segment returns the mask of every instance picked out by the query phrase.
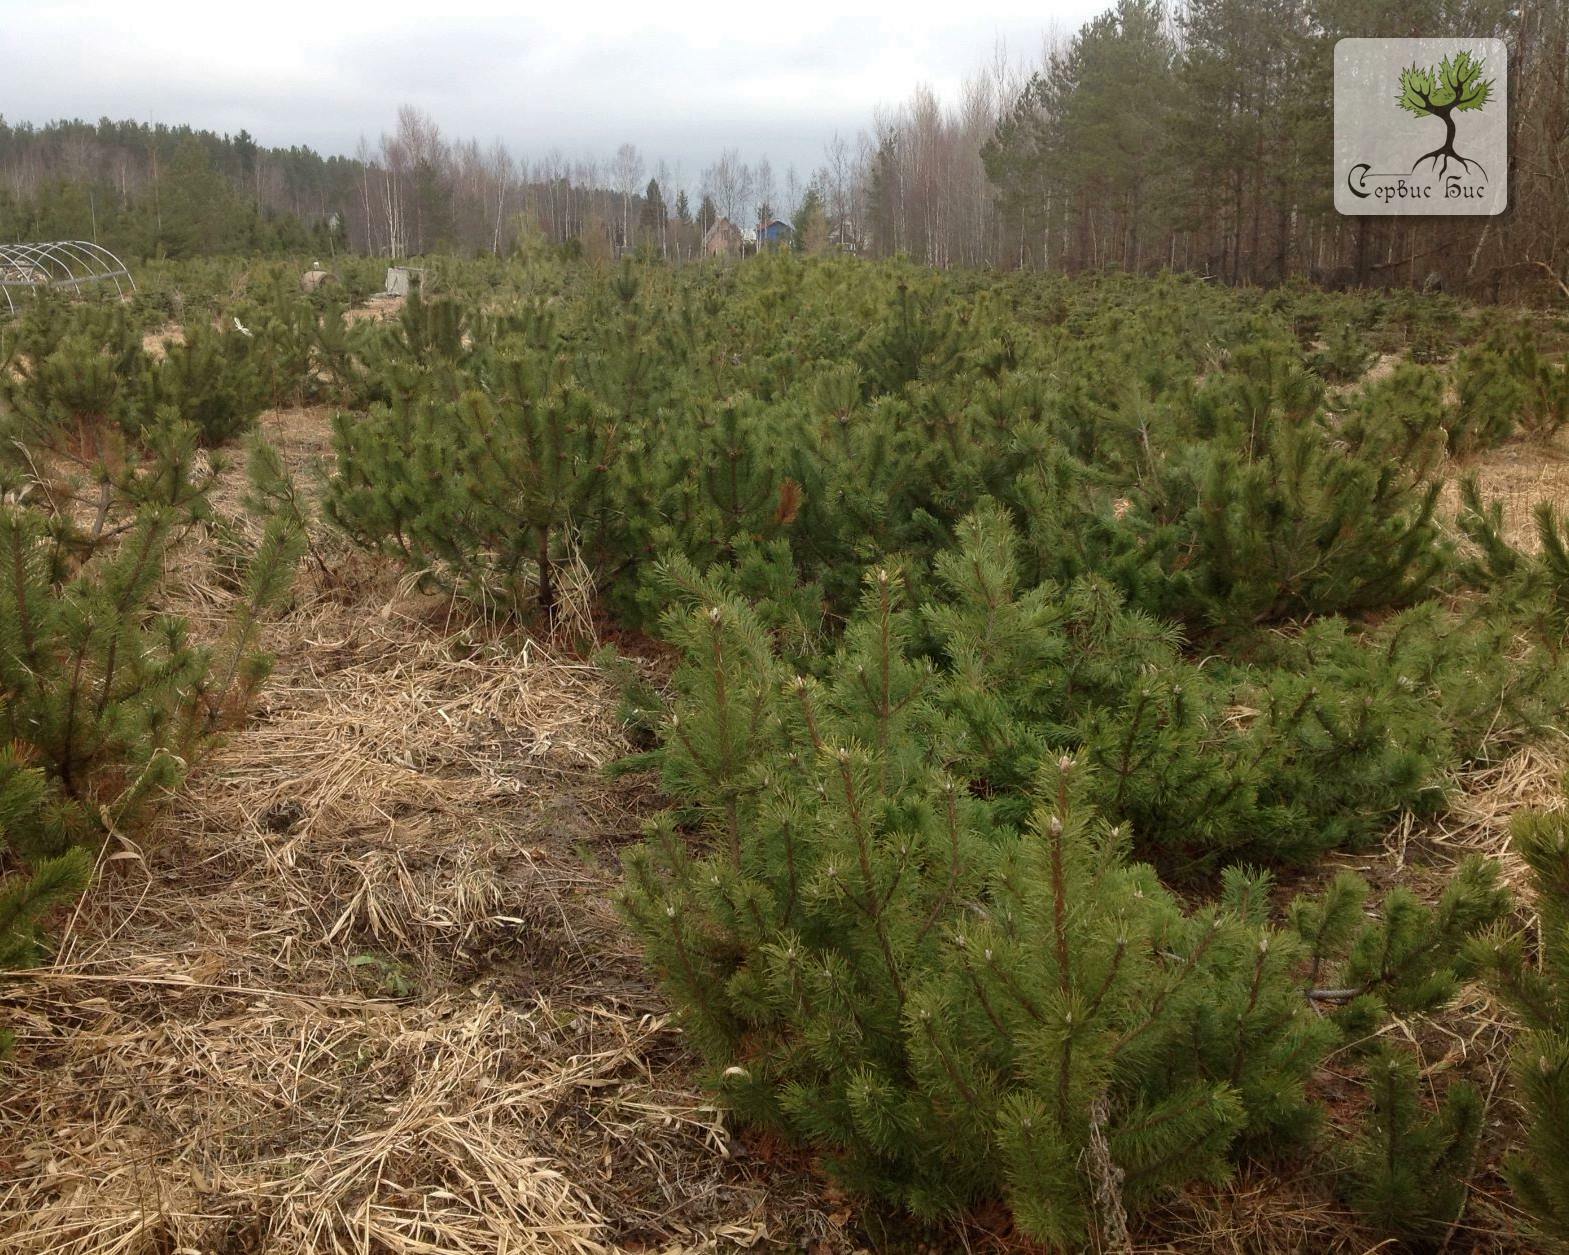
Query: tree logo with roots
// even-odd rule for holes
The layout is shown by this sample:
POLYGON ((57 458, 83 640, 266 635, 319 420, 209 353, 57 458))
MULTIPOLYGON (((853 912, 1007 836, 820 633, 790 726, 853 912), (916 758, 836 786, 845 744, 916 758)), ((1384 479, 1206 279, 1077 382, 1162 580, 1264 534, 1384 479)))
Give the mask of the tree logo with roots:
POLYGON ((1483 77, 1484 63, 1467 50, 1443 58, 1436 68, 1423 69, 1414 64, 1401 72, 1398 107, 1417 117, 1439 118, 1446 125, 1443 144, 1418 158, 1411 168, 1413 174, 1427 162, 1441 179, 1447 175, 1452 162, 1469 174, 1474 168, 1486 179, 1487 171, 1480 161, 1461 154, 1455 148, 1457 130, 1455 114, 1482 111, 1492 96, 1494 81, 1483 77))
POLYGON ((1498 37, 1452 37, 1384 38, 1347 37, 1337 41, 1334 50, 1334 194, 1336 208, 1345 215, 1493 215, 1505 210, 1508 199, 1508 48, 1498 37))

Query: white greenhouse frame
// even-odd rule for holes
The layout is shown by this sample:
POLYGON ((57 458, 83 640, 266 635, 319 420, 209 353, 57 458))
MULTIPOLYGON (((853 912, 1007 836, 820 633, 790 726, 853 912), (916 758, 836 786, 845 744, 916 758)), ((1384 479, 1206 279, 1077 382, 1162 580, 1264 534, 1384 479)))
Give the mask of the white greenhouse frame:
POLYGON ((119 295, 124 295, 126 284, 135 293, 135 284, 126 265, 110 251, 92 242, 76 240, 33 243, 0 243, 0 286, 11 314, 16 312, 15 291, 45 288, 76 290, 87 284, 113 282, 119 295))

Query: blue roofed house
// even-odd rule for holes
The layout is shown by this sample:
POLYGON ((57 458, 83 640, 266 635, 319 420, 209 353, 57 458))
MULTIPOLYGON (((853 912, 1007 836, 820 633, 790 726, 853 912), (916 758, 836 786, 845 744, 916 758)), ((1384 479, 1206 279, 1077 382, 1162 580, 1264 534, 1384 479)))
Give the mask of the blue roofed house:
POLYGON ((764 247, 782 248, 790 246, 793 241, 794 230, 790 223, 780 219, 773 219, 761 228, 761 241, 764 247))

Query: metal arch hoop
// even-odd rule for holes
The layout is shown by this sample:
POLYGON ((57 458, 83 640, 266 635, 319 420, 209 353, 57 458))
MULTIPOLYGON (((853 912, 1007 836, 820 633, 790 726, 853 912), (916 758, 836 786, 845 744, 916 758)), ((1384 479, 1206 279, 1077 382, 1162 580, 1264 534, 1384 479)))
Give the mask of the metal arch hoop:
POLYGON ((134 294, 136 287, 128 269, 116 255, 96 243, 78 240, 0 244, 0 292, 4 293, 9 312, 16 313, 13 290, 48 288, 76 290, 89 283, 113 282, 118 295, 125 295, 122 279, 134 294))

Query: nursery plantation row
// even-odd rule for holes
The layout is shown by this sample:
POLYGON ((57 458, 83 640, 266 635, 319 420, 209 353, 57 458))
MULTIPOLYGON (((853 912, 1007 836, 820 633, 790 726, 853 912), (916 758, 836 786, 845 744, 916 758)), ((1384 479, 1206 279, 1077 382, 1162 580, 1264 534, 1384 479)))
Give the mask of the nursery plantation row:
POLYGON ((34 302, 0 329, 0 738, 0 965, 42 962, 106 841, 135 832, 220 736, 244 737, 247 707, 268 676, 258 628, 288 609, 292 576, 335 533, 481 618, 571 642, 620 680, 624 720, 642 751, 611 768, 657 779, 664 809, 627 853, 620 907, 717 1100, 737 1125, 799 1148, 890 1233, 1002 1206, 1016 1234, 1058 1250, 1123 1250, 1166 1200, 1259 1163, 1324 1180, 1371 1245, 1434 1249, 1485 1229, 1536 1250, 1569 1240, 1569 818, 1521 813, 1510 856, 1528 877, 1475 856, 1434 892, 1348 870, 1349 859, 1445 812, 1462 775, 1559 736, 1569 698, 1569 532, 1548 504, 1524 541, 1464 467, 1504 444, 1544 450, 1569 421, 1568 329, 1544 313, 1470 308, 1443 296, 1218 288, 1193 279, 937 273, 903 264, 767 255, 736 265, 587 265, 541 251, 504 261, 431 260, 422 292, 387 319, 345 317, 378 283, 374 262, 344 261, 334 282, 302 295, 297 270, 208 261, 151 268, 131 301, 34 302), (1465 989, 1481 989, 1516 1027, 1513 1069, 1500 1085, 1422 1065, 1414 1044, 1465 989), (225 630, 200 634, 162 609, 170 555, 202 544, 237 595, 225 630), (303 404, 332 410, 331 464, 297 478, 252 430, 264 409, 303 404), (211 507, 212 484, 242 461, 259 545, 211 507))

